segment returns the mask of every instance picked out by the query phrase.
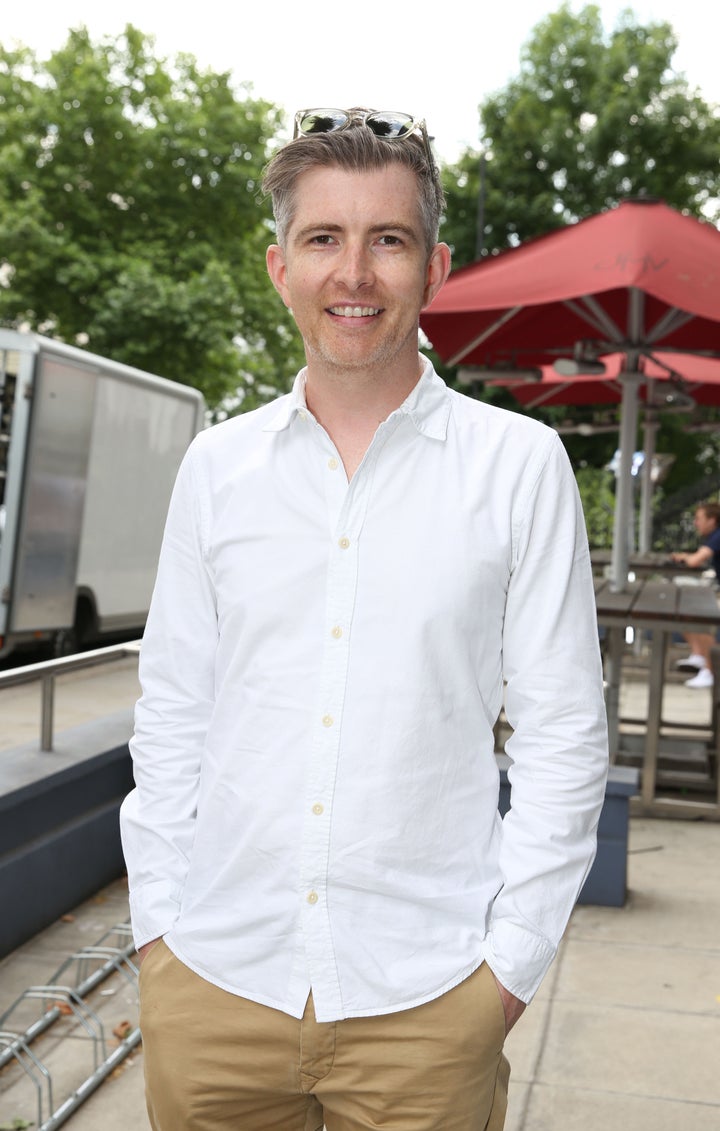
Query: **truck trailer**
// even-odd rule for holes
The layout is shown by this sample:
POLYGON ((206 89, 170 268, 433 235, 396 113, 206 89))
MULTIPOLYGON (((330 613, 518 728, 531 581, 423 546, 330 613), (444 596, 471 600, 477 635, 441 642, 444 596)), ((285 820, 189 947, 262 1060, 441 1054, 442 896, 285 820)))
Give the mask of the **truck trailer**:
POLYGON ((205 404, 200 391, 37 334, 0 329, 0 660, 20 647, 48 645, 55 654, 66 654, 109 639, 142 634, 152 592, 166 513, 178 466, 191 440, 205 424, 205 404))

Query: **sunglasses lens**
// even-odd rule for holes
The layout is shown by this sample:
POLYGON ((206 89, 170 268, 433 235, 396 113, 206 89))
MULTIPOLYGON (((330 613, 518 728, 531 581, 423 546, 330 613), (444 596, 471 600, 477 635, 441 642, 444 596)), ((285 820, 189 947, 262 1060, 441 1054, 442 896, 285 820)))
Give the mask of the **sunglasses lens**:
POLYGON ((412 132, 415 126, 414 119, 408 115, 392 112, 378 112, 368 116, 365 123, 378 137, 393 138, 401 138, 412 132))
POLYGON ((433 162, 424 122, 418 122, 411 116, 402 112, 388 111, 367 111, 359 109, 346 110, 322 107, 299 111, 295 119, 294 137, 303 136, 311 136, 341 130, 353 123, 364 124, 378 137, 393 140, 420 134, 431 167, 433 162))
POLYGON ((347 124, 350 116, 341 110, 326 108, 321 108, 307 112, 298 123, 298 131, 304 135, 311 135, 319 133, 331 132, 340 128, 347 124))

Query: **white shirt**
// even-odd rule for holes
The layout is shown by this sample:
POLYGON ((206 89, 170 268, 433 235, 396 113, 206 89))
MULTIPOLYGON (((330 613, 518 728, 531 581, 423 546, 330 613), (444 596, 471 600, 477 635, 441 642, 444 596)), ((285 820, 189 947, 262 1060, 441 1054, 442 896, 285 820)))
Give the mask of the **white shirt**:
POLYGON ((303 372, 287 397, 200 433, 187 452, 171 502, 153 601, 141 654, 141 688, 132 743, 136 788, 122 804, 122 828, 137 946, 161 935, 182 962, 217 986, 300 1018, 311 986, 318 1021, 398 1011, 436 998, 466 978, 485 959, 507 989, 529 1001, 551 961, 593 857, 607 766, 606 724, 589 554, 574 476, 558 436, 540 423, 449 391, 428 363, 414 392, 380 427, 350 483, 334 444, 305 406, 303 372), (502 703, 505 679, 513 810, 500 821, 493 727, 502 703))

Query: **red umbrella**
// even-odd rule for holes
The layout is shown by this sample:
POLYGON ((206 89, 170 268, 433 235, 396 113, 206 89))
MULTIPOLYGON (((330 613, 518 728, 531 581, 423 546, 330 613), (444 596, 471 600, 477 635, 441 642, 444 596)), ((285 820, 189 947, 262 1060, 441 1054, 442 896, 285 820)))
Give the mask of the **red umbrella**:
POLYGON ((720 232, 712 225, 678 213, 661 202, 627 201, 614 208, 454 272, 420 322, 442 360, 451 365, 541 364, 560 356, 572 356, 578 343, 591 343, 597 354, 622 350, 659 348, 720 353, 720 232))
POLYGON ((631 201, 455 272, 421 318, 421 328, 446 364, 493 368, 534 366, 550 363, 556 358, 594 358, 611 353, 623 354, 620 466, 615 521, 612 575, 615 588, 626 586, 628 549, 627 517, 631 508, 631 459, 635 445, 640 361, 660 350, 720 356, 720 234, 713 225, 682 215, 659 201, 631 201))
MULTIPOLYGON (((580 374, 569 377, 558 374, 552 365, 540 366, 540 380, 507 380, 494 374, 485 382, 490 386, 507 387, 522 406, 530 408, 565 406, 620 405, 622 398, 622 376, 625 360, 624 355, 615 353, 598 359, 606 367, 603 375, 580 374)), ((639 368, 646 380, 638 389, 640 400, 662 406, 666 403, 671 406, 679 399, 699 405, 720 406, 720 359, 658 351, 652 356, 641 360, 639 368), (661 382, 659 389, 654 382, 661 382)), ((482 381, 483 370, 477 370, 475 376, 482 381)))

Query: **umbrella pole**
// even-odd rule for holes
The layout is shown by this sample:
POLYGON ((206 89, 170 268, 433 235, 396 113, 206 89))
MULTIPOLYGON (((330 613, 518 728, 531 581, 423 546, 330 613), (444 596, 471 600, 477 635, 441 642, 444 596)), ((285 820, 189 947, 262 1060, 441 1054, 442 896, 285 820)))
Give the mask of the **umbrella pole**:
MULTIPOLYGON (((644 455, 642 471, 639 536, 639 549, 641 553, 648 553, 652 548, 652 503, 653 489, 652 472, 656 449, 656 438, 659 426, 658 412, 652 407, 648 407, 645 412, 643 424, 643 437, 644 455)), ((648 382, 648 405, 651 405, 650 387, 652 383, 648 382)))
POLYGON ((643 377, 642 373, 626 372, 619 375, 622 386, 621 421, 619 444, 619 468, 616 489, 610 585, 612 591, 621 592, 627 589, 630 542, 629 534, 633 511, 632 467, 637 435, 638 417, 638 389, 643 377))

